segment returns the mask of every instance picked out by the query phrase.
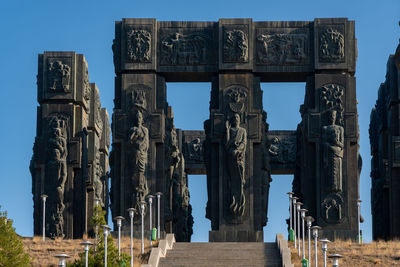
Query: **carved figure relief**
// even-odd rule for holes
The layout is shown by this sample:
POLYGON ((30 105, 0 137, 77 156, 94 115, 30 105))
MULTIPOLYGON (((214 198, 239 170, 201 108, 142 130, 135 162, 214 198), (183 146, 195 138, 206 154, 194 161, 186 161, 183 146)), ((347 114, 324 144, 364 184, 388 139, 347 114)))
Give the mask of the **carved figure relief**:
POLYGON ((322 216, 326 222, 331 223, 338 223, 342 220, 344 211, 342 207, 344 202, 342 196, 338 194, 330 194, 322 201, 321 205, 322 211, 322 216))
POLYGON ((308 56, 307 48, 306 47, 307 35, 303 34, 293 34, 275 33, 273 34, 262 34, 258 35, 257 40, 257 58, 259 63, 263 64, 284 65, 303 64, 308 56))
POLYGON ((342 100, 344 93, 344 87, 341 86, 337 84, 326 84, 328 85, 324 85, 321 89, 321 108, 320 106, 321 111, 332 110, 330 109, 336 110, 336 118, 338 125, 344 126, 344 117, 343 119, 344 114, 343 99, 342 100))
POLYGON ((135 90, 132 94, 132 101, 133 105, 141 109, 145 110, 146 108, 147 103, 146 100, 146 92, 142 90, 135 90))
POLYGON ((228 62, 239 63, 248 62, 248 53, 249 46, 247 33, 241 30, 230 30, 224 32, 223 55, 224 62, 228 62))
POLYGON ((55 61, 49 62, 48 67, 48 82, 49 90, 53 92, 68 92, 70 89, 70 82, 71 68, 67 64, 63 64, 61 60, 57 60, 55 61))
POLYGON ((127 56, 129 61, 136 63, 146 63, 151 62, 151 35, 149 31, 145 30, 127 29, 127 56))
MULTIPOLYGON (((88 70, 86 69, 84 73, 83 88, 83 95, 85 100, 89 103, 90 99, 91 89, 90 85, 89 80, 88 70)), ((88 106, 88 114, 90 111, 90 103, 88 106)))
POLYGON ((104 171, 100 163, 100 153, 101 152, 97 151, 94 166, 94 178, 93 182, 95 190, 95 199, 98 200, 101 207, 104 207, 103 194, 103 184, 102 177, 104 173, 104 171))
POLYGON ((227 163, 227 168, 229 176, 228 182, 229 198, 229 209, 232 215, 236 217, 239 217, 243 215, 245 210, 245 196, 244 192, 245 178, 245 155, 247 140, 247 131, 240 126, 240 117, 237 113, 228 120, 226 122, 225 146, 227 163))
POLYGON ((276 162, 282 163, 286 163, 295 162, 296 160, 296 155, 297 151, 296 142, 297 144, 296 136, 288 136, 281 138, 274 136, 270 142, 270 147, 269 145, 268 151, 271 156, 271 161, 276 162))
POLYGON ((325 190, 329 192, 342 192, 342 168, 344 141, 344 128, 341 126, 335 124, 336 120, 336 111, 331 109, 328 113, 328 124, 322 128, 322 137, 323 159, 323 165, 325 173, 325 190))
POLYGON ((228 92, 226 94, 228 97, 228 105, 230 110, 235 113, 241 113, 244 111, 246 103, 247 94, 247 90, 244 88, 236 86, 235 86, 226 91, 228 92))
POLYGON ((129 143, 131 147, 132 159, 131 163, 133 167, 132 184, 136 186, 136 201, 137 205, 140 201, 144 201, 146 196, 148 193, 148 189, 147 180, 145 176, 146 167, 148 158, 149 138, 149 133, 147 128, 143 124, 143 116, 141 111, 137 111, 136 116, 136 125, 131 128, 129 135, 129 143))
POLYGON ((209 37, 203 34, 199 33, 188 34, 186 35, 179 33, 174 33, 164 38, 161 42, 161 54, 160 65, 195 65, 206 64, 208 63, 211 51, 210 50, 211 41, 209 37))
POLYGON ((344 35, 337 29, 331 27, 324 30, 320 33, 320 39, 319 58, 321 62, 343 62, 345 54, 344 45, 345 47, 344 39, 344 35))
POLYGON ((61 115, 55 115, 49 118, 48 131, 47 154, 46 175, 45 192, 49 197, 50 211, 47 216, 46 224, 46 228, 51 238, 64 237, 64 223, 63 214, 65 207, 64 201, 65 185, 67 178, 67 157, 68 153, 67 146, 67 119, 61 115))
POLYGON ((200 139, 201 138, 197 138, 187 143, 187 147, 189 154, 189 159, 199 161, 203 161, 203 144, 200 139))

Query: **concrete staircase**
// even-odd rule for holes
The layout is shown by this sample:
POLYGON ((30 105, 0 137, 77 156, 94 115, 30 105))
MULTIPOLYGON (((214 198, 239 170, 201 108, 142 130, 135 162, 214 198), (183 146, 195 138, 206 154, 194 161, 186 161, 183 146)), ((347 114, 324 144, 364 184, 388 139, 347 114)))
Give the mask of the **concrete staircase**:
POLYGON ((282 261, 279 250, 276 243, 251 243, 226 242, 203 243, 178 243, 173 244, 173 249, 169 250, 165 258, 160 258, 158 267, 198 267, 223 266, 236 267, 240 266, 251 267, 259 266, 278 267, 282 266, 282 261))

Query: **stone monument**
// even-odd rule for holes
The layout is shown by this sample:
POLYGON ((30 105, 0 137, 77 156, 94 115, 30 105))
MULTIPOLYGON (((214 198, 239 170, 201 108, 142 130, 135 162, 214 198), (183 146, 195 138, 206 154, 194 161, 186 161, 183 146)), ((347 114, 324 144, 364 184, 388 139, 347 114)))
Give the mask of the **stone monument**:
POLYGON ((386 81, 380 85, 378 92, 378 98, 374 107, 371 111, 369 133, 372 159, 371 160, 371 177, 372 181, 371 198, 371 204, 373 228, 373 240, 383 239, 385 240, 392 239, 400 238, 400 230, 398 226, 400 222, 400 203, 396 199, 400 193, 400 186, 398 182, 400 173, 400 135, 399 128, 400 122, 399 117, 400 107, 399 103, 400 97, 400 44, 394 55, 390 55, 387 64, 386 81))
POLYGON ((105 109, 101 109, 98 89, 95 84, 90 84, 89 80, 87 64, 84 56, 73 52, 47 52, 39 55, 39 63, 37 81, 39 106, 37 110, 37 130, 30 167, 32 178, 32 189, 34 204, 34 235, 42 235, 42 194, 49 195, 46 204, 46 236, 53 238, 80 238, 91 231, 90 221, 94 204, 97 199, 105 209, 107 204, 107 180, 109 137, 110 133, 108 115, 105 109))

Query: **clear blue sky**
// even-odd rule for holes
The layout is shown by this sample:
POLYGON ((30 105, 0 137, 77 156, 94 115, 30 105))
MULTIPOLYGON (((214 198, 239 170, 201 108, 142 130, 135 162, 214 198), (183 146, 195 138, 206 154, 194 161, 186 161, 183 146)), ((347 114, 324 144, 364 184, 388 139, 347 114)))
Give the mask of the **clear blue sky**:
MULTIPOLYGON (((220 18, 251 18, 256 21, 271 20, 310 20, 328 17, 346 17, 356 22, 356 36, 358 40, 357 91, 360 131, 360 145, 364 164, 361 176, 362 213, 366 221, 362 226, 365 241, 371 241, 370 188, 370 151, 368 135, 369 115, 376 99, 379 85, 385 78, 387 58, 397 47, 400 36, 400 0, 341 0, 333 1, 317 0, 257 1, 217 0, 189 1, 168 0, 162 1, 101 1, 80 1, 14 0, 2 2, 0 9, 0 26, 1 40, 0 77, 1 121, 0 144, 4 151, 0 155, 0 204, 13 220, 18 233, 24 236, 31 236, 33 231, 31 181, 29 166, 35 134, 37 101, 36 94, 37 55, 45 51, 74 51, 84 54, 88 62, 90 82, 96 82, 100 89, 102 105, 111 113, 113 108, 114 76, 111 46, 114 35, 114 21, 124 18, 155 18, 159 20, 185 20, 216 21, 220 18)), ((187 129, 202 129, 202 123, 208 116, 208 107, 210 84, 172 84, 168 85, 168 101, 174 106, 176 127, 187 129), (196 102, 187 103, 195 98, 196 102)), ((267 112, 271 129, 295 129, 300 117, 298 110, 304 96, 304 84, 263 84, 264 96, 264 107, 267 112)), ((291 189, 292 176, 273 176, 270 195, 269 224, 265 231, 266 240, 273 240, 276 232, 285 232, 284 219, 288 217, 286 192, 291 189)), ((205 176, 191 176, 189 181, 191 190, 195 219, 193 241, 207 241, 210 224, 204 217, 206 197, 205 176)))

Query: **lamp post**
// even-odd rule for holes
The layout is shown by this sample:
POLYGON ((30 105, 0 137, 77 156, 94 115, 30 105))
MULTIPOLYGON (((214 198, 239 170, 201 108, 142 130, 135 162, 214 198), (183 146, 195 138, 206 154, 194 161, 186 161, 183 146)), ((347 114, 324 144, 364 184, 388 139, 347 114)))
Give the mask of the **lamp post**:
POLYGON ((109 232, 110 234, 111 227, 110 227, 107 225, 102 225, 104 237, 105 239, 104 243, 105 245, 104 250, 105 248, 105 250, 104 267, 107 267, 107 239, 109 232))
POLYGON ((146 203, 145 201, 141 201, 140 203, 141 217, 141 254, 144 254, 144 211, 146 203))
MULTIPOLYGON (((99 224, 98 226, 96 222, 95 231, 95 243, 94 248, 95 252, 96 252, 98 241, 98 236, 99 228, 99 224)), ((98 199, 96 199, 95 202, 95 213, 96 213, 95 215, 97 218, 98 214, 98 207, 100 204, 98 199)))
POLYGON ((69 258, 70 256, 66 254, 58 254, 54 256, 59 259, 59 267, 65 267, 66 265, 66 258, 69 258))
POLYGON ((131 267, 133 267, 133 222, 134 214, 136 213, 136 209, 134 208, 129 208, 127 211, 129 212, 130 220, 130 249, 131 263, 131 267))
POLYGON ((157 192, 156 194, 157 198, 157 239, 160 240, 160 199, 163 194, 161 192, 157 192))
POLYGON ((324 258, 324 267, 326 267, 326 255, 328 244, 329 243, 331 242, 329 240, 325 238, 326 239, 320 239, 320 242, 322 242, 323 260, 324 258))
POLYGON ((314 244, 315 260, 315 267, 318 267, 318 262, 317 247, 318 231, 322 228, 318 226, 312 226, 311 228, 314 240, 314 244))
POLYGON ((302 222, 302 259, 305 259, 305 222, 306 212, 309 210, 305 209, 300 209, 302 222))
POLYGON ((118 216, 113 219, 117 222, 118 232, 118 254, 120 260, 120 244, 121 234, 122 220, 124 220, 126 219, 122 216, 118 216))
POLYGON ((44 194, 41 195, 43 206, 43 210, 42 227, 42 238, 44 242, 45 240, 45 209, 46 199, 48 196, 44 194))
POLYGON ((333 255, 329 255, 328 258, 332 258, 333 260, 333 267, 339 267, 339 258, 343 258, 343 256, 339 254, 331 254, 333 255))
POLYGON ((361 206, 361 202, 363 202, 359 199, 357 200, 358 214, 358 243, 361 244, 361 230, 360 226, 361 214, 360 208, 361 206))
POLYGON ((289 241, 293 241, 293 236, 292 219, 292 199, 294 194, 295 193, 291 192, 286 193, 289 195, 289 213, 290 213, 289 220, 290 224, 289 222, 289 241))
POLYGON ((149 212, 149 228, 150 232, 149 245, 150 249, 152 246, 152 204, 154 196, 152 195, 148 195, 147 198, 148 198, 149 212))
POLYGON ((300 256, 300 251, 301 247, 300 240, 301 237, 300 232, 300 216, 301 218, 300 211, 302 203, 301 202, 297 202, 296 204, 297 218, 297 231, 298 247, 298 256, 300 256))
POLYGON ((84 246, 85 256, 85 267, 88 267, 88 254, 90 245, 91 245, 93 244, 89 241, 85 241, 81 243, 80 244, 84 246))
POLYGON ((309 266, 311 266, 311 239, 311 226, 313 221, 314 221, 313 217, 309 216, 306 216, 307 231, 308 241, 308 256, 309 266))
POLYGON ((294 238, 294 247, 296 250, 297 246, 297 240, 296 235, 297 231, 296 224, 296 207, 297 207, 296 203, 298 199, 297 197, 293 197, 292 200, 293 208, 292 206, 293 210, 293 222, 294 238))

